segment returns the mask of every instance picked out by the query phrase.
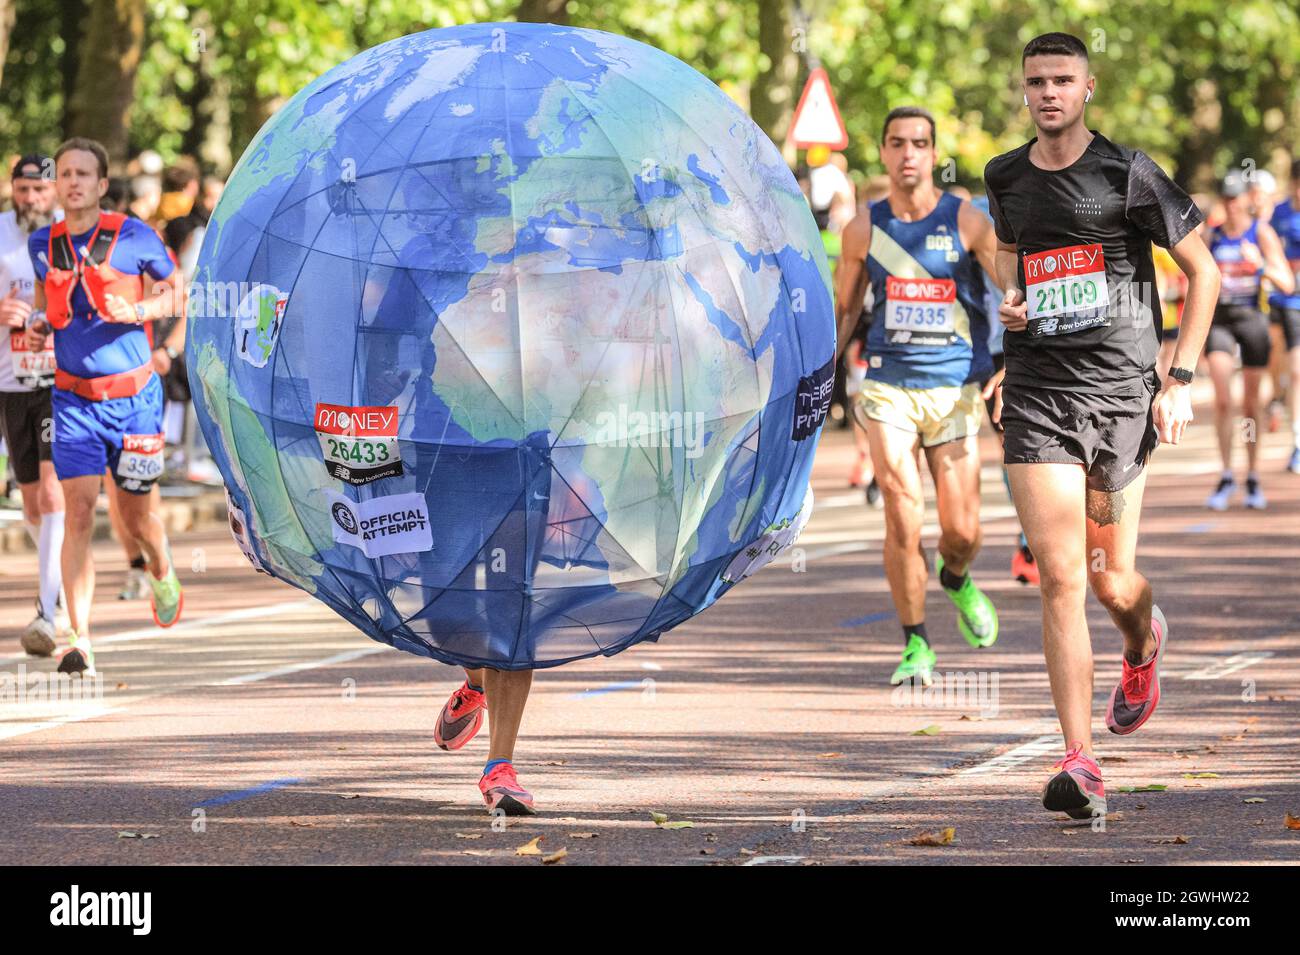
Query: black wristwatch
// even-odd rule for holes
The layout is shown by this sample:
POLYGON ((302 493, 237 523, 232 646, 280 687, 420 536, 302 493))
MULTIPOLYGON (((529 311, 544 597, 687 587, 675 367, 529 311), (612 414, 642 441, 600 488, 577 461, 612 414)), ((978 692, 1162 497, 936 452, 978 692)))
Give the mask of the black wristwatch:
POLYGON ((1168 373, 1169 377, 1183 384, 1190 384, 1194 379, 1194 372, 1190 370, 1178 367, 1171 367, 1168 373))

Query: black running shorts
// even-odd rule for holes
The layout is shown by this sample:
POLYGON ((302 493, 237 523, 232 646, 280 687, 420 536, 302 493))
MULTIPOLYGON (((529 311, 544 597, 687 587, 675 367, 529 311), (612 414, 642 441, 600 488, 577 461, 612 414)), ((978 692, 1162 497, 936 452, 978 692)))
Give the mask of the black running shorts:
POLYGON ((1236 345, 1240 345, 1242 366, 1248 368, 1263 368, 1268 366, 1271 343, 1267 319, 1259 310, 1247 305, 1220 305, 1216 309, 1205 349, 1207 354, 1217 351, 1233 354, 1236 345))
POLYGON ((1273 307, 1270 314, 1272 321, 1281 326, 1284 334, 1286 348, 1288 351, 1300 347, 1300 309, 1292 308, 1273 307))
POLYGON ((39 462, 51 460, 52 451, 50 441, 53 431, 52 420, 51 391, 48 387, 28 392, 0 392, 0 426, 9 449, 15 475, 21 485, 39 481, 39 462))
POLYGON ((1078 393, 1063 390, 1004 385, 1001 421, 1004 432, 1004 463, 1077 463, 1085 469, 1089 489, 1107 492, 1119 491, 1141 474, 1148 457, 1159 441, 1153 422, 1153 385, 1148 382, 1146 394, 1131 397, 1078 393))

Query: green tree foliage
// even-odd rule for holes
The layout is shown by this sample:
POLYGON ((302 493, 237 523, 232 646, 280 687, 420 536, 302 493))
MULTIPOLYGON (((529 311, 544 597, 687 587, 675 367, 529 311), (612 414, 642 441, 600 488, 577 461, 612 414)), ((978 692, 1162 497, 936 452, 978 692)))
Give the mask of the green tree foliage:
MULTIPOLYGON (((1073 32, 1089 46, 1099 86, 1089 122, 1120 142, 1142 147, 1192 185, 1203 187, 1227 165, 1245 161, 1278 169, 1300 138, 1300 17, 1295 0, 1070 0, 1046 4, 1029 0, 481 0, 145 0, 145 44, 133 81, 133 102, 117 160, 149 147, 169 158, 181 152, 197 152, 207 165, 224 172, 274 109, 311 79, 360 50, 406 33, 472 21, 550 18, 627 35, 677 55, 726 88, 780 139, 812 56, 828 69, 852 142, 847 152, 854 169, 878 173, 876 142, 887 109, 905 102, 927 105, 939 119, 939 150, 957 181, 974 182, 988 158, 1031 135, 1018 86, 1020 50, 1030 37, 1053 29, 1073 32), (793 70, 779 40, 786 32, 799 69, 793 70), (806 56, 793 34, 806 22, 806 56)), ((93 22, 91 0, 20 0, 5 59, 0 104, 0 149, 9 154, 36 145, 48 149, 74 130, 80 51, 93 22)))

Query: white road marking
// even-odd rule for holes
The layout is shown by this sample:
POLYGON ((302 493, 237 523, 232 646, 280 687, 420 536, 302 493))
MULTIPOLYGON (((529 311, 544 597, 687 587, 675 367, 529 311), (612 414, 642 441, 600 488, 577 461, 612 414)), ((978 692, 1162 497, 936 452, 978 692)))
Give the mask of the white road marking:
MULTIPOLYGON (((170 628, 161 628, 156 625, 117 633, 101 637, 93 637, 92 642, 96 650, 107 645, 179 633, 184 633, 204 627, 261 618, 285 613, 308 610, 321 605, 316 600, 300 600, 246 608, 225 613, 179 623, 170 628)), ((0 659, 0 667, 13 663, 28 662, 36 659, 24 654, 0 659)))
POLYGON ((1182 679, 1191 680, 1210 680, 1217 679, 1246 668, 1274 656, 1272 651, 1256 651, 1239 653, 1227 658, 1184 675, 1182 679))
POLYGON ((322 659, 289 665, 265 671, 229 678, 225 680, 204 684, 206 686, 229 686, 242 685, 349 661, 393 649, 386 645, 377 645, 344 652, 322 659))
POLYGON ((756 856, 751 858, 742 865, 745 866, 753 866, 769 864, 787 864, 801 861, 806 857, 797 856, 771 855, 773 856, 756 856))
POLYGON ((1058 732, 1039 736, 1008 751, 984 762, 960 771, 957 776, 971 776, 1005 772, 1031 760, 1044 756, 1061 747, 1061 737, 1058 732))

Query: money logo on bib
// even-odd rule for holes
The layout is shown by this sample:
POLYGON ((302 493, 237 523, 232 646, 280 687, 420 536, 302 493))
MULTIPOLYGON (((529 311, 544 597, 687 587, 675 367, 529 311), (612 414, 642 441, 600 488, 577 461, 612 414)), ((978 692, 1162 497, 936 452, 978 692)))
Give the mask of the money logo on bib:
POLYGON ((926 345, 949 345, 955 334, 956 285, 954 280, 934 278, 917 279, 888 276, 886 284, 886 301, 885 324, 888 341, 895 344, 926 345))
POLYGON ((356 407, 317 403, 315 412, 314 425, 329 474, 355 486, 365 485, 379 479, 403 474, 397 437, 398 407, 356 407))
POLYGON ((1110 302, 1102 247, 1099 243, 1061 248, 1025 255, 1023 263, 1028 311, 1028 331, 1034 336, 1071 333, 1111 324, 1106 312, 1110 302))

